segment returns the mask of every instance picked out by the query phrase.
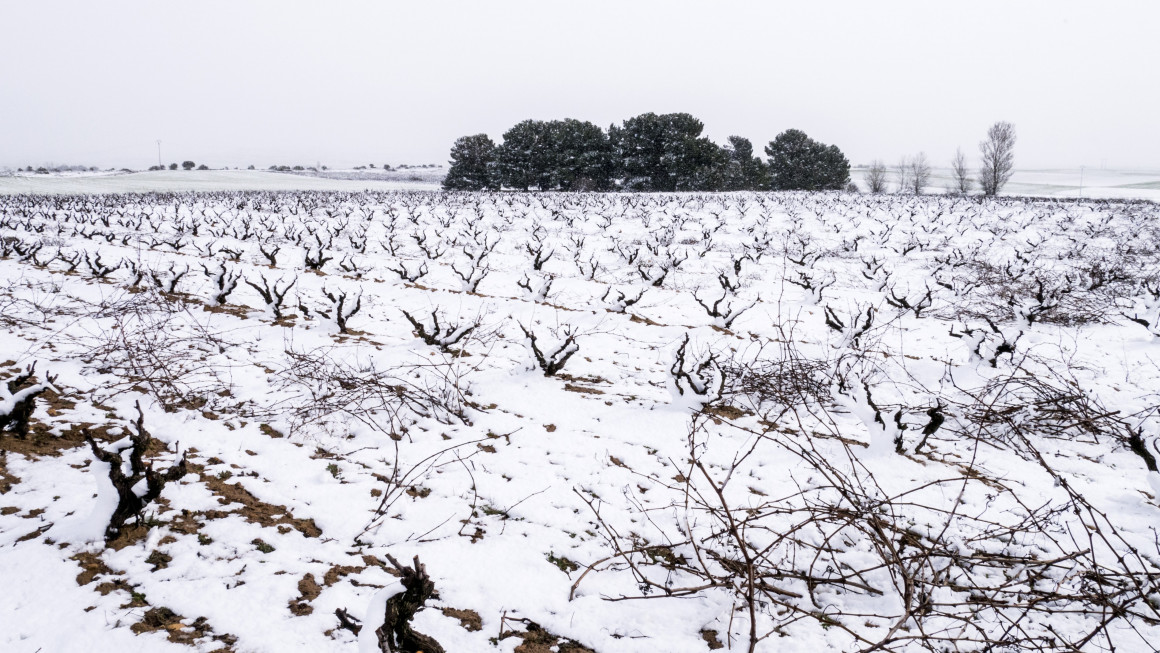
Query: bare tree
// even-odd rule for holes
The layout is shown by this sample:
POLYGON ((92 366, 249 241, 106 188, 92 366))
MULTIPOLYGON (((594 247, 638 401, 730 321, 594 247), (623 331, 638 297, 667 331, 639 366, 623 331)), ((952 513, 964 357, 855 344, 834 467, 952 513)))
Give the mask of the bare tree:
POLYGON ((905 193, 910 187, 909 176, 910 178, 910 162, 906 157, 902 157, 895 166, 895 172, 897 176, 898 193, 905 193))
POLYGON ((979 172, 979 183, 985 195, 989 196, 996 195, 1009 180, 1013 171, 1013 150, 1016 139, 1014 124, 1000 120, 990 127, 987 134, 987 138, 979 144, 981 156, 981 166, 979 172))
POLYGON ((973 181, 969 176, 967 166, 966 158, 961 149, 957 148, 954 158, 952 160, 952 174, 955 185, 952 190, 960 194, 965 194, 969 193, 973 185, 973 181))
POLYGON ((887 168, 881 160, 875 159, 864 174, 864 180, 867 185, 869 192, 877 194, 885 191, 887 178, 887 168))
POLYGON ((910 161, 909 170, 909 189, 916 195, 921 195, 928 184, 931 174, 931 167, 924 152, 921 152, 910 161))

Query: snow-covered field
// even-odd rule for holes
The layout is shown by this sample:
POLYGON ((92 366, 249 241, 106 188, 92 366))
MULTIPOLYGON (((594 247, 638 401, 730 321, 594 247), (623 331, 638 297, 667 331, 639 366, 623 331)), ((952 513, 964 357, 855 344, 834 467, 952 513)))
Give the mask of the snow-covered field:
MULTIPOLYGON (((1024 196, 1074 198, 1141 199, 1160 201, 1160 170, 1105 170, 1088 168, 1083 170, 1073 169, 1017 169, 1011 180, 1003 189, 1002 194, 1009 196, 1024 196)), ((947 168, 933 168, 928 193, 940 193, 954 186, 951 169, 947 168)), ((865 168, 853 168, 851 172, 852 180, 864 186, 865 168)), ((893 191, 894 185, 892 179, 887 188, 893 191)))
POLYGON ((1081 172, 1074 170, 1021 170, 1013 178, 1009 187, 1005 189, 1008 194, 1095 198, 1139 199, 1160 201, 1160 171, 1127 171, 1088 169, 1081 172))
MULTIPOLYGON (((407 565, 418 555, 438 592, 413 623, 449 651, 641 652, 883 650, 1155 650, 1160 639, 1160 478, 1154 470, 1160 426, 1160 211, 1155 204, 783 193, 718 195, 446 194, 410 191, 360 192, 367 182, 308 179, 327 191, 293 191, 241 192, 256 176, 245 172, 236 184, 200 194, 0 197, 0 379, 13 380, 35 363, 31 377, 0 389, 0 415, 12 416, 21 391, 50 382, 35 401, 27 437, 0 433, 0 651, 371 651, 387 598, 403 590, 389 555, 407 565), (162 473, 184 454, 187 466, 134 521, 105 541, 118 493, 93 449, 123 451, 143 427, 153 438, 144 458, 162 473), (360 636, 339 625, 338 610, 364 621, 360 636)), ((185 172, 118 176, 67 191, 149 190, 127 184, 185 172)))
POLYGON ((336 191, 433 190, 439 187, 443 173, 441 168, 437 173, 427 170, 402 171, 374 175, 357 171, 331 171, 316 174, 279 172, 262 170, 190 170, 78 174, 16 174, 0 177, 0 194, 82 194, 258 190, 269 191, 336 191))
MULTIPOLYGON (((447 169, 441 167, 395 170, 333 170, 318 172, 278 172, 262 170, 233 170, 69 173, 55 174, 12 173, 0 176, 0 194, 86 194, 146 192, 235 191, 249 190, 288 191, 438 190, 447 169)), ((1016 170, 1002 194, 1009 196, 1160 200, 1160 171, 1128 170, 1068 169, 1034 170, 1016 170)), ((952 185, 950 169, 934 168, 927 193, 939 194, 952 185)), ((852 180, 863 185, 864 168, 852 168, 852 180)))

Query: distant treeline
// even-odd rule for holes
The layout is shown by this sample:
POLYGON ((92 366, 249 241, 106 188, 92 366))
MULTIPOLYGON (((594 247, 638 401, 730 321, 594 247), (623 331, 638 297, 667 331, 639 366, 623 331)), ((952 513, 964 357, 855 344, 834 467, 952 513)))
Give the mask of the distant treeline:
POLYGON ((687 113, 662 114, 646 113, 609 127, 607 133, 593 123, 571 119, 547 121, 525 120, 506 131, 499 147, 485 134, 460 137, 451 148, 451 165, 443 184, 446 190, 498 190, 502 188, 522 190, 604 191, 613 190, 641 191, 841 190, 850 183, 848 160, 836 146, 819 143, 797 129, 785 130, 765 147, 766 162, 755 156, 750 140, 732 135, 723 147, 701 136, 704 123, 687 113))
POLYGON ((43 174, 67 172, 94 172, 99 169, 94 166, 72 165, 54 165, 50 164, 47 166, 41 166, 34 169, 31 165, 24 168, 17 168, 17 172, 26 172, 30 173, 43 174))

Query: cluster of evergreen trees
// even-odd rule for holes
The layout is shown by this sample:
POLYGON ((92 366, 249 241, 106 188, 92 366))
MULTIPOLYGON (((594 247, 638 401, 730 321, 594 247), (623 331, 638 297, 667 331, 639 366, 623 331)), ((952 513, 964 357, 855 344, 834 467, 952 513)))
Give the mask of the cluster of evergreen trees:
POLYGON ((749 139, 731 135, 722 147, 702 136, 703 123, 687 113, 662 114, 646 113, 609 127, 607 132, 589 122, 570 119, 549 121, 525 120, 507 130, 499 147, 484 133, 457 139, 451 151, 451 165, 443 184, 446 190, 498 190, 502 188, 525 190, 604 191, 608 190, 651 191, 823 190, 845 188, 849 182, 849 162, 837 147, 816 142, 799 130, 791 129, 780 134, 765 147, 768 162, 755 157, 749 139))

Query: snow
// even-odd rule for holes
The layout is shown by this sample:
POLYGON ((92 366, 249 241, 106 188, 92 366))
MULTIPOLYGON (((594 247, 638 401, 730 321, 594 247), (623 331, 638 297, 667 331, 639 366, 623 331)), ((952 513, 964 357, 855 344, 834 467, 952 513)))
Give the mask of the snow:
MULTIPOLYGON (((962 622, 910 615, 895 567, 877 564, 886 544, 853 527, 873 515, 909 538, 942 539, 949 554, 928 560, 937 573, 994 588, 1018 567, 959 569, 953 556, 1011 556, 1028 564, 1092 547, 1101 563, 1147 582, 1157 579, 1153 531, 1160 504, 1160 478, 1119 438, 1121 425, 1157 432, 1160 338, 1124 314, 1160 318, 1148 283, 1160 270, 1156 205, 787 193, 710 195, 440 194, 351 181, 247 171, 167 172, 87 178, 0 180, 12 192, 230 191, 180 196, 66 197, 0 198, 0 237, 42 249, 0 257, 0 382, 36 361, 38 373, 56 373, 60 400, 36 402, 34 450, 0 433, 9 490, 0 495, 0 651, 214 651, 230 636, 234 651, 368 651, 386 600, 402 587, 381 562, 420 556, 440 593, 414 623, 450 651, 514 651, 520 639, 489 640, 528 621, 599 651, 704 651, 703 629, 746 651, 750 614, 728 582, 670 598, 659 588, 702 585, 689 569, 665 567, 666 556, 697 560, 690 537, 720 556, 703 562, 720 580, 735 549, 712 507, 727 503, 754 547, 769 547, 769 564, 793 567, 836 542, 812 573, 820 577, 860 569, 852 584, 769 576, 782 592, 755 609, 762 650, 858 650, 894 632, 885 650, 925 650, 915 632, 961 632, 962 651, 973 648, 962 622), (128 447, 139 401, 147 430, 164 447, 150 458, 163 471, 185 451, 193 468, 144 512, 145 534, 120 548, 104 547, 103 529, 117 502, 106 468, 74 434, 83 423, 110 449, 128 447), (1105 408, 1092 429, 1036 408, 1043 385, 1105 408), (1083 494, 1091 511, 1059 510, 1027 537, 979 538, 990 524, 1015 524, 1032 508, 1069 506, 1069 491, 1083 494), (129 630, 153 606, 180 614, 189 645, 129 630), (449 347, 425 345, 401 311, 426 324, 435 310, 441 326, 471 333, 449 347), (556 376, 546 376, 533 359, 525 327, 547 356, 574 333, 574 354, 556 376), (258 278, 295 280, 279 322, 250 284, 258 278), (343 334, 324 290, 363 297, 343 334), (726 322, 705 307, 725 291, 721 277, 739 286, 721 306, 749 307, 726 322), (212 300, 227 266, 244 279, 221 307, 212 300), (77 584, 83 556, 96 556, 108 569, 88 584, 77 584), (804 513, 840 503, 842 519, 810 527, 804 513), (169 282, 184 268, 175 293, 161 293, 147 273, 137 283, 128 262, 169 282), (475 610, 483 630, 468 631, 441 609, 475 610), (536 273, 526 246, 537 239, 556 254, 536 273), (1090 533, 1094 522, 1114 538, 1077 545, 1060 533, 1090 533), (76 256, 86 251, 119 268, 102 278, 76 256), (338 627, 338 607, 364 620, 360 637, 338 627), (315 273, 303 261, 317 241, 332 258, 315 273), (767 395, 744 384, 743 369, 767 371, 767 395), (397 401, 426 391, 445 401, 443 406, 397 401), (922 435, 937 404, 946 420, 928 439, 922 435), (475 292, 465 292, 462 273, 483 274, 475 292), (423 238, 445 253, 430 260, 418 246, 423 238), (894 304, 919 302, 930 289, 931 305, 918 311, 894 304), (430 270, 412 283, 399 278, 421 264, 430 270), (257 247, 281 246, 273 267, 257 247), (795 410, 783 412, 778 393, 794 396, 795 410), (199 616, 213 631, 193 636, 199 616)), ((1146 601, 1136 601, 1110 634, 1117 651, 1147 650, 1160 634, 1146 601)), ((1077 640, 1097 617, 1037 612, 1027 630, 1077 640)), ((1085 571, 1076 565, 1042 581, 1079 592, 1085 571)), ((934 602, 964 602, 964 592, 950 582, 931 585, 934 602)), ((998 609, 979 601, 980 627, 998 629, 998 609)))
POLYGON ((0 557, 0 574, 5 580, 5 591, 0 594, 0 614, 4 615, 5 632, 3 636, 4 650, 16 653, 87 650, 136 652, 167 651, 182 651, 184 647, 168 644, 162 635, 154 634, 139 636, 133 634, 127 626, 141 617, 141 608, 119 608, 114 601, 104 599, 87 587, 78 587, 75 579, 77 571, 76 565, 52 553, 50 547, 10 547, 0 557))
MULTIPOLYGON (((1060 169, 1029 169, 1017 168, 1008 184, 1003 189, 1002 194, 1009 196, 1036 196, 1099 199, 1137 199, 1160 201, 1160 170, 1129 170, 1086 168, 1081 172, 1078 168, 1060 169)), ((949 168, 934 167, 927 193, 942 193, 948 187, 954 187, 952 172, 949 168)), ((851 168, 851 180, 864 186, 863 178, 866 168, 851 168)), ((890 178, 891 172, 888 176, 887 190, 893 190, 895 185, 890 178)))
POLYGON ((385 190, 436 190, 440 181, 425 175, 413 182, 401 174, 397 180, 377 179, 344 179, 260 170, 166 170, 127 173, 61 174, 0 176, 0 195, 19 193, 41 194, 46 193, 73 194, 170 192, 199 192, 255 190, 285 191, 294 190, 344 191, 385 190))
MULTIPOLYGON (((83 172, 0 175, 0 195, 19 193, 57 193, 64 194, 276 190, 360 191, 367 190, 439 190, 444 168, 393 171, 335 170, 320 172, 281 172, 262 170, 192 170, 132 172, 83 172)), ((1139 199, 1160 201, 1160 170, 1085 169, 1082 173, 1077 169, 1017 169, 1002 194, 1012 196, 1079 197, 1093 199, 1139 199)), ((928 193, 941 193, 952 181, 950 170, 936 167, 933 172, 928 193)), ((852 181, 861 184, 864 168, 851 168, 852 181)))
POLYGON ((50 528, 48 537, 62 541, 83 544, 95 543, 102 540, 107 526, 118 504, 118 493, 108 476, 109 464, 98 460, 93 460, 90 465, 92 473, 91 477, 97 487, 95 498, 89 511, 82 510, 77 514, 64 517, 50 528))
POLYGON ((396 582, 376 592, 368 603, 366 612, 362 619, 362 629, 358 635, 359 653, 381 653, 376 632, 384 623, 387 600, 392 596, 403 591, 402 582, 396 582))

